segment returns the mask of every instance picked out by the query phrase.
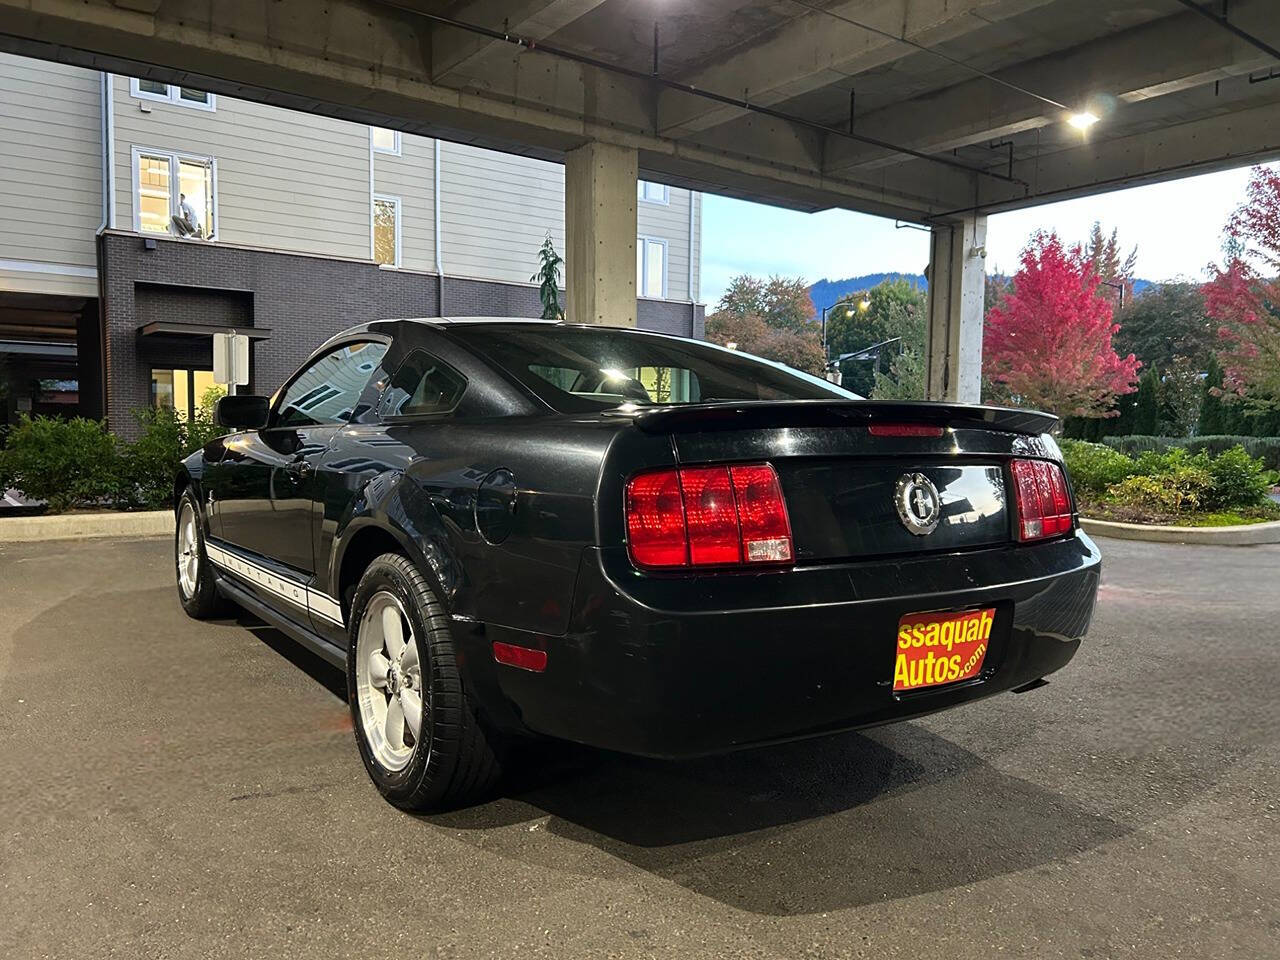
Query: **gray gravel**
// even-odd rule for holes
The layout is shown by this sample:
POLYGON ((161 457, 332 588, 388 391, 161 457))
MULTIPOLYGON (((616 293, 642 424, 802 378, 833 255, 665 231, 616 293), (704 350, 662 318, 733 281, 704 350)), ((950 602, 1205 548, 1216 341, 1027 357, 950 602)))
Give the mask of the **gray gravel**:
POLYGON ((1275 587, 1280 548, 1195 548, 1104 540, 1105 580, 1096 626, 1078 658, 1045 689, 1006 696, 905 725, 704 761, 671 765, 552 747, 530 755, 501 800, 445 816, 411 818, 385 805, 367 782, 353 746, 339 674, 252 621, 199 624, 185 619, 175 599, 165 540, 76 542, 0 547, 0 957, 720 957, 1058 957, 1239 958, 1280 956, 1280 594, 1275 587))

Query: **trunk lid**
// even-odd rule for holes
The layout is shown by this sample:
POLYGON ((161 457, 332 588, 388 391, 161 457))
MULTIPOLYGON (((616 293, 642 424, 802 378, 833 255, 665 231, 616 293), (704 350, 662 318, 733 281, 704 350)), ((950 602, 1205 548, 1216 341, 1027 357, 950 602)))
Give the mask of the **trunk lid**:
POLYGON ((787 502, 798 563, 967 549, 1009 543, 1014 539, 1015 515, 1007 463, 1015 457, 1060 458, 1054 441, 1044 435, 1057 419, 1042 413, 969 405, 879 401, 794 401, 779 403, 696 404, 636 412, 635 423, 644 432, 668 434, 680 464, 768 461, 776 469, 787 502), (935 436, 876 435, 870 428, 920 424, 938 430, 935 436), (919 522, 936 514, 927 501, 937 496, 936 523, 919 522))

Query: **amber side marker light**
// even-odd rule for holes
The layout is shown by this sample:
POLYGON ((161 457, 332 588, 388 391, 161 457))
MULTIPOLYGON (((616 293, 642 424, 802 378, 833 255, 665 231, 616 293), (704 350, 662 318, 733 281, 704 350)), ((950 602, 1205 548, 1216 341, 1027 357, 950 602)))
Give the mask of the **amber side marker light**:
POLYGON ((494 641, 492 645, 495 661, 532 672, 544 672, 549 658, 545 650, 494 641))

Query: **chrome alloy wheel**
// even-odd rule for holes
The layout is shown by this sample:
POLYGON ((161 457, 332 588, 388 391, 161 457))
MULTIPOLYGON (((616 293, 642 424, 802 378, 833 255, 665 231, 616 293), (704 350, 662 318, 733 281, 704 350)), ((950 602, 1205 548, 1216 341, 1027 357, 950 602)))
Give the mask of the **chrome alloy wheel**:
POLYGON ((374 758, 389 772, 396 772, 407 766, 421 735, 424 721, 424 692, 418 650, 409 621, 398 598, 388 591, 382 589, 370 598, 358 628, 355 666, 358 706, 363 731, 374 758))
POLYGON ((195 595, 198 586, 199 564, 199 542, 194 509, 189 502, 182 502, 178 520, 178 534, 176 564, 180 590, 186 600, 195 595))

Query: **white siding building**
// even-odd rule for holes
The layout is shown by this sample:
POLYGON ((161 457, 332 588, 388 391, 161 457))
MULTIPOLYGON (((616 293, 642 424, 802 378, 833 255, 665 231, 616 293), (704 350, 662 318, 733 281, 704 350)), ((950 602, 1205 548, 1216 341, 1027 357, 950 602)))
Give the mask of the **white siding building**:
MULTIPOLYGON (((15 385, 0 408, 0 424, 18 412, 70 405, 126 431, 133 407, 193 399, 208 379, 210 329, 243 328, 253 334, 255 388, 269 392, 320 341, 339 328, 384 315, 537 315, 537 251, 547 234, 564 254, 565 177, 559 164, 345 122, 170 85, 0 54, 0 354, 2 375, 15 385)), ((638 187, 637 276, 641 327, 701 336, 699 294, 700 196, 683 189, 642 182, 638 187)))

